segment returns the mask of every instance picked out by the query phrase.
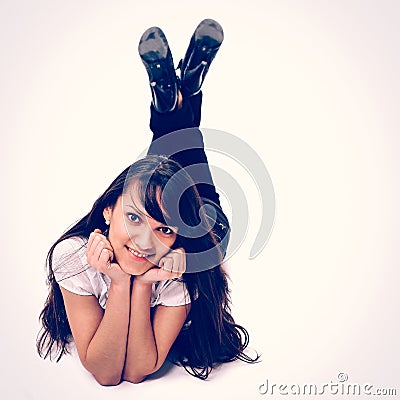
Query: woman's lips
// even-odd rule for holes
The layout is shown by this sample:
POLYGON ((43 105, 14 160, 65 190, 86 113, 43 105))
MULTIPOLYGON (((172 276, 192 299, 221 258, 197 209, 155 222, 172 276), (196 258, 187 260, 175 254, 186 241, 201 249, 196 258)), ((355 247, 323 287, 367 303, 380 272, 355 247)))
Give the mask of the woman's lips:
POLYGON ((133 249, 127 246, 126 247, 126 248, 131 258, 133 258, 135 261, 142 262, 148 261, 148 257, 152 256, 150 255, 152 254, 145 254, 145 255, 140 257, 140 256, 135 255, 134 252, 138 253, 136 254, 142 254, 133 249))

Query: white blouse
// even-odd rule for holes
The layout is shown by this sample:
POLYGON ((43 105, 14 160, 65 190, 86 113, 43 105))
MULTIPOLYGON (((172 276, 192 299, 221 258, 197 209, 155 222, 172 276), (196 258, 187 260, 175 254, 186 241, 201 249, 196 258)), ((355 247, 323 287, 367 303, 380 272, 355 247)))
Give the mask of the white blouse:
MULTIPOLYGON (((55 279, 60 286, 73 293, 86 296, 91 295, 96 297, 101 307, 105 310, 108 297, 108 291, 110 287, 110 278, 93 267, 88 264, 86 256, 87 239, 76 236, 64 240, 57 244, 54 249, 52 261, 52 268, 54 273, 55 279)), ((171 306, 178 306, 187 304, 191 302, 190 297, 185 284, 180 278, 153 283, 150 302, 150 306, 154 307, 158 305, 171 306)))

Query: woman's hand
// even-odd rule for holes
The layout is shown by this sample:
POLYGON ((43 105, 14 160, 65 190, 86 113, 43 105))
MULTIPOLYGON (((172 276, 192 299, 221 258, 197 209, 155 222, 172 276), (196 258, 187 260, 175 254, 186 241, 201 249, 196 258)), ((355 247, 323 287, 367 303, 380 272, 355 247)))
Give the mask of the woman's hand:
POLYGON ((186 254, 184 248, 180 248, 172 250, 168 253, 159 261, 159 265, 149 270, 145 273, 141 275, 135 277, 135 280, 142 283, 151 284, 155 282, 164 280, 168 280, 181 277, 186 270, 186 254))
POLYGON ((124 272, 117 263, 113 263, 112 261, 114 257, 113 249, 109 241, 102 233, 100 229, 96 229, 90 234, 86 252, 88 263, 102 273, 106 275, 115 283, 130 279, 130 275, 124 272))

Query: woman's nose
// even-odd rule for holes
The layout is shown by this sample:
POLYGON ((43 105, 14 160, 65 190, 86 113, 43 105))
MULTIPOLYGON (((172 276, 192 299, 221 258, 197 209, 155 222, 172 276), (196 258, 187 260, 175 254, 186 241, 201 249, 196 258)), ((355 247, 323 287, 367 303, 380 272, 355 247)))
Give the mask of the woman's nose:
POLYGON ((153 249, 153 244, 154 236, 150 226, 144 223, 141 227, 132 238, 134 242, 139 248, 135 249, 143 252, 149 251, 153 249))

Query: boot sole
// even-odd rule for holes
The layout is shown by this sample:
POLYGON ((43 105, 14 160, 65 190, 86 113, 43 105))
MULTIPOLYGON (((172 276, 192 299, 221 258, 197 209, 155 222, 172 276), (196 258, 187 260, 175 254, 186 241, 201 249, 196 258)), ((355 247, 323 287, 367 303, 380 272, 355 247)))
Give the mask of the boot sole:
POLYGON ((205 46, 209 48, 214 48, 221 45, 224 39, 224 35, 222 27, 217 21, 210 19, 205 19, 199 24, 194 33, 195 46, 201 45, 205 46))
POLYGON ((168 43, 165 36, 163 32, 160 28, 156 27, 151 27, 144 32, 140 40, 138 48, 139 54, 143 61, 147 63, 152 63, 156 62, 160 60, 166 60, 169 56, 170 52, 168 43))

